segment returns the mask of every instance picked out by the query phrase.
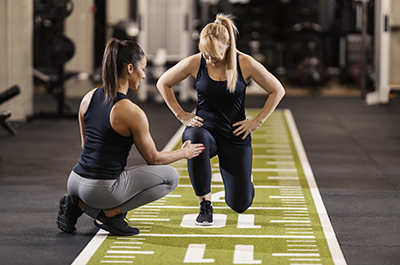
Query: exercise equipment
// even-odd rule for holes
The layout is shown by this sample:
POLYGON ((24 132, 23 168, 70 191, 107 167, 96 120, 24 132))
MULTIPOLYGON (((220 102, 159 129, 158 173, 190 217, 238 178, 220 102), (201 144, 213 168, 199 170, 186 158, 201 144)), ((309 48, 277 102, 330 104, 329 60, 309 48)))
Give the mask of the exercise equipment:
POLYGON ((72 12, 74 6, 72 0, 34 0, 34 54, 34 80, 36 85, 40 84, 45 86, 46 92, 53 96, 57 102, 57 111, 54 113, 37 113, 28 118, 28 122, 36 118, 77 118, 76 113, 71 113, 71 108, 65 98, 65 93, 64 82, 70 78, 78 74, 77 72, 64 72, 64 64, 69 61, 73 56, 75 52, 75 45, 68 37, 64 35, 64 21, 72 12))
POLYGON ((302 60, 297 64, 296 71, 296 75, 297 79, 301 84, 306 85, 316 85, 321 84, 325 81, 327 76, 326 73, 326 68, 325 66, 318 57, 307 57, 302 60))
MULTIPOLYGON (((13 127, 9 121, 6 120, 10 117, 11 117, 11 111, 7 110, 9 111, 1 112, 0 113, 0 122, 1 126, 11 134, 13 135, 17 135, 17 132, 13 127)), ((1 93, 0 94, 0 104, 1 104, 12 98, 17 95, 20 94, 20 88, 18 85, 14 85, 5 91, 1 93)))
POLYGON ((63 35, 57 35, 48 39, 46 42, 45 48, 46 52, 45 56, 48 61, 55 65, 62 65, 68 61, 73 57, 75 51, 75 47, 73 43, 70 39, 63 35))
POLYGON ((62 20, 69 16, 72 12, 74 8, 74 4, 73 1, 69 0, 35 0, 35 8, 36 14, 40 16, 43 20, 52 20, 50 21, 62 20))

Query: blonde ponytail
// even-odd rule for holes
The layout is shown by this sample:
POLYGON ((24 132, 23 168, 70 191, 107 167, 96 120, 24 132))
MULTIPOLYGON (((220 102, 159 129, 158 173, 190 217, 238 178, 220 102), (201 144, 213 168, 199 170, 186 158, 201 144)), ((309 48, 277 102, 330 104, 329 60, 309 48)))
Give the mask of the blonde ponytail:
POLYGON ((227 84, 227 88, 231 93, 235 93, 235 89, 237 80, 237 61, 236 38, 238 31, 233 21, 234 15, 229 14, 218 13, 215 21, 205 26, 201 32, 200 36, 200 40, 199 47, 200 52, 208 54, 213 57, 219 57, 220 55, 219 46, 217 45, 222 44, 227 47, 226 61, 227 60, 226 70, 227 84))

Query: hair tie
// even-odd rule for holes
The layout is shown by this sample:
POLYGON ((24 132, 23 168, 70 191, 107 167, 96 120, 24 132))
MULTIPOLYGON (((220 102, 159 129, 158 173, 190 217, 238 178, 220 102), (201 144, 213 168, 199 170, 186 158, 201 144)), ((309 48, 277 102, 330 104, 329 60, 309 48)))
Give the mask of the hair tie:
POLYGON ((218 24, 221 24, 222 26, 222 21, 218 19, 217 18, 214 22, 218 24))

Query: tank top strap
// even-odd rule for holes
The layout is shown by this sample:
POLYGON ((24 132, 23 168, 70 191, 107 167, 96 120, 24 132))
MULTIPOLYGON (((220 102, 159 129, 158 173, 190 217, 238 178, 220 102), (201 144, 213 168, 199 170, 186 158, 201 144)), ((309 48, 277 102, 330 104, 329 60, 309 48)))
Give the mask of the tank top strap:
POLYGON ((245 81, 243 77, 240 65, 239 55, 237 52, 237 71, 239 75, 239 79, 240 78, 244 81, 245 81))
POLYGON ((197 80, 203 76, 204 76, 206 69, 206 61, 202 54, 201 53, 201 58, 199 68, 196 76, 196 80, 197 80))
POLYGON ((122 93, 118 92, 117 91, 117 96, 113 104, 114 104, 123 99, 127 99, 130 100, 130 98, 126 95, 122 93))

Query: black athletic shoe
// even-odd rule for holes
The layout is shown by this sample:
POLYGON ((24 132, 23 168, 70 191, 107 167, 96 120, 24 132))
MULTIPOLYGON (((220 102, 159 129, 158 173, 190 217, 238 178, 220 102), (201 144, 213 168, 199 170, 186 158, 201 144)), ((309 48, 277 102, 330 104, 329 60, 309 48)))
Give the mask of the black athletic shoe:
POLYGON ((77 223, 77 219, 83 214, 83 211, 79 208, 78 203, 78 198, 74 195, 65 194, 61 198, 59 202, 59 210, 57 218, 57 224, 58 228, 65 232, 73 234, 75 234, 77 230, 76 231, 75 224, 77 223))
POLYGON ((119 236, 125 236, 138 235, 139 233, 139 229, 132 227, 129 226, 125 221, 126 214, 122 213, 117 215, 113 217, 107 217, 104 212, 105 211, 101 211, 98 216, 94 221, 94 223, 96 226, 109 232, 112 234, 119 236))
POLYGON ((211 201, 206 201, 203 197, 203 201, 200 204, 200 212, 196 219, 196 225, 205 226, 209 226, 213 224, 213 209, 211 201))

